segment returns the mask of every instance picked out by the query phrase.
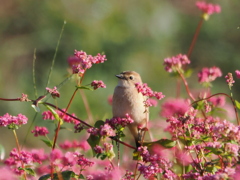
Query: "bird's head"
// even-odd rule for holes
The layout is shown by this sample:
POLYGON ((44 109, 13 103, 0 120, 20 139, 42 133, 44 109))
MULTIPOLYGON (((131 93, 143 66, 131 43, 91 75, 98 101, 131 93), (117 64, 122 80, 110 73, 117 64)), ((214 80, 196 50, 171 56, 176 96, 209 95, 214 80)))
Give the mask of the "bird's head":
POLYGON ((135 84, 138 83, 142 84, 142 81, 140 76, 137 72, 133 71, 124 71, 118 75, 115 76, 119 79, 119 81, 118 86, 127 87, 135 87, 135 84))

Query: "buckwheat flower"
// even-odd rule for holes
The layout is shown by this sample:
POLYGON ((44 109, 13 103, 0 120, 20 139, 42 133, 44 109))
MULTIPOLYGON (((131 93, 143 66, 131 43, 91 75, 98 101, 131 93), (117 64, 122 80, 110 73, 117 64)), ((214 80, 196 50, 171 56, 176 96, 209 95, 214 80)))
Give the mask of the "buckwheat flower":
POLYGON ((95 80, 93 81, 92 81, 91 85, 94 89, 95 90, 99 88, 106 88, 106 86, 103 81, 99 80, 100 81, 95 80))
POLYGON ((184 116, 187 111, 189 110, 190 106, 187 100, 183 99, 169 99, 163 103, 161 109, 160 115, 167 118, 173 116, 177 117, 184 116))
POLYGON ((13 173, 9 167, 1 166, 0 169, 0 174, 5 176, 3 178, 2 180, 19 180, 19 177, 14 173, 13 173))
POLYGON ((225 146, 225 152, 229 153, 232 157, 236 157, 237 158, 238 157, 239 145, 238 144, 226 143, 225 146))
POLYGON ((74 129, 75 129, 74 133, 79 133, 84 129, 84 125, 81 123, 77 123, 76 125, 75 123, 74 129))
POLYGON ((6 127, 7 125, 9 129, 17 129, 18 127, 19 126, 20 126, 27 123, 28 119, 27 117, 21 114, 19 114, 16 116, 9 115, 8 113, 4 114, 6 115, 0 116, 0 127, 2 126, 6 127))
POLYGON ((217 4, 206 3, 205 1, 197 1, 196 4, 197 8, 203 12, 204 14, 209 15, 213 14, 214 13, 220 13, 221 11, 221 7, 217 4))
POLYGON ((104 150, 101 146, 97 145, 94 147, 94 149, 95 153, 100 154, 104 152, 104 150))
POLYGON ((104 123, 106 124, 100 126, 99 134, 102 136, 106 137, 107 136, 114 136, 115 134, 113 130, 109 124, 108 123, 104 123))
POLYGON ((210 102, 215 106, 221 107, 225 105, 226 99, 225 101, 225 96, 214 96, 210 98, 209 101, 210 102))
POLYGON ((164 61, 163 65, 165 66, 165 70, 168 72, 175 72, 178 70, 176 69, 181 69, 183 65, 188 64, 190 64, 190 61, 186 55, 178 54, 178 55, 171 57, 165 58, 164 61))
POLYGON ((19 153, 15 147, 10 153, 10 157, 7 159, 6 159, 4 163, 10 167, 16 174, 22 175, 24 172, 25 171, 18 168, 21 167, 22 167, 22 162, 25 165, 30 165, 33 161, 32 154, 29 152, 22 150, 19 155, 19 153))
POLYGON ((47 136, 45 135, 49 134, 49 132, 47 128, 45 127, 43 127, 35 126, 35 129, 30 132, 35 134, 34 135, 35 137, 42 136, 47 136))
POLYGON ((121 179, 124 180, 134 180, 134 173, 128 170, 126 170, 126 172, 123 178, 121 179))
POLYGON ((68 166, 73 167, 76 163, 77 165, 77 161, 76 154, 72 152, 66 152, 64 156, 61 158, 63 159, 61 159, 64 166, 67 166, 70 167, 68 166))
POLYGON ((100 135, 99 134, 99 129, 98 128, 90 127, 92 128, 88 128, 87 131, 89 133, 94 136, 100 135))
POLYGON ((96 64, 105 62, 107 60, 105 55, 97 54, 96 56, 88 55, 87 54, 87 53, 83 51, 79 51, 75 50, 74 55, 74 56, 69 57, 68 60, 69 66, 72 67, 73 74, 79 74, 77 75, 82 76, 85 72, 87 69, 91 68, 93 64, 96 64))
POLYGON ((42 162, 48 159, 48 156, 44 153, 44 149, 32 149, 31 152, 33 160, 33 162, 38 162, 36 163, 42 164, 42 162))
POLYGON ((240 78, 240 71, 238 70, 236 70, 235 72, 236 74, 236 76, 239 80, 240 78))
POLYGON ((203 68, 198 74, 198 79, 199 83, 208 83, 214 81, 217 77, 221 77, 222 76, 222 72, 221 72, 220 68, 214 66, 210 68, 203 68))
POLYGON ((91 161, 84 157, 84 155, 78 155, 77 158, 77 164, 82 168, 80 169, 85 169, 86 167, 90 167, 94 165, 94 162, 91 161))
POLYGON ((58 98, 60 97, 60 93, 58 91, 56 85, 53 89, 46 87, 47 92, 50 93, 53 98, 59 97, 58 98))
POLYGON ((146 96, 152 98, 150 97, 154 97, 158 99, 159 100, 160 100, 165 97, 162 93, 163 92, 156 92, 156 91, 154 92, 146 83, 140 84, 141 83, 136 83, 135 86, 140 94, 141 92, 143 96, 146 96))
POLYGON ((22 94, 22 95, 20 99, 21 102, 26 101, 27 102, 32 101, 28 99, 28 95, 23 93, 22 94))
POLYGON ((233 86, 233 82, 234 84, 235 82, 233 78, 232 73, 228 73, 225 77, 226 81, 227 82, 229 87, 233 86))
POLYGON ((130 116, 129 114, 124 115, 127 117, 125 118, 115 117, 109 120, 108 118, 106 121, 106 123, 110 125, 112 128, 113 129, 117 129, 118 126, 125 127, 129 124, 133 123, 134 121, 130 116))
POLYGON ((61 150, 59 149, 53 149, 50 154, 49 156, 51 161, 53 162, 57 160, 62 158, 63 154, 61 150))

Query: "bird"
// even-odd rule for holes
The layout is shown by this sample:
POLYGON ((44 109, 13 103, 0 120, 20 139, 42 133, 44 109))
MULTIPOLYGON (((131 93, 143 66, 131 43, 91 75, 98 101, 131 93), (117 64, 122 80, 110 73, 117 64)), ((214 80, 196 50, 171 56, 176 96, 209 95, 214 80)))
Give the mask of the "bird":
POLYGON ((137 72, 133 71, 124 71, 119 74, 115 76, 118 78, 118 83, 114 90, 113 98, 112 99, 112 110, 113 118, 119 117, 122 118, 126 118, 126 114, 127 114, 132 118, 134 122, 128 125, 128 127, 135 140, 136 145, 137 149, 142 144, 140 143, 142 139, 140 129, 147 128, 148 118, 149 115, 147 107, 143 104, 146 99, 137 89, 135 85, 137 83, 141 84, 142 86, 142 81, 141 77, 137 72))

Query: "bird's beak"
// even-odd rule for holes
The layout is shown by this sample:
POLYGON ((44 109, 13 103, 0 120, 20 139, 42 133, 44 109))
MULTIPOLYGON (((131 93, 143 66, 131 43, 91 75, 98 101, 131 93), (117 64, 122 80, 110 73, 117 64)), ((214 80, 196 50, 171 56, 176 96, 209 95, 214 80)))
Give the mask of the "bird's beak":
POLYGON ((120 75, 115 75, 117 78, 122 79, 124 78, 122 74, 118 74, 120 75))

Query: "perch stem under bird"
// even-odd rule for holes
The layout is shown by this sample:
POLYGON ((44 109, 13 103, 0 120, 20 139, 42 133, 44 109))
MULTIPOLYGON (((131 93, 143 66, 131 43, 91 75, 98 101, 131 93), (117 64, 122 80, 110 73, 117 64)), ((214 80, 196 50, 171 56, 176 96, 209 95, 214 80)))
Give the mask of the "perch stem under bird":
POLYGON ((143 93, 139 93, 135 85, 137 83, 143 84, 140 76, 137 72, 133 71, 125 71, 115 76, 119 79, 118 84, 115 88, 113 98, 112 105, 112 109, 113 117, 118 117, 122 118, 126 117, 126 114, 130 114, 129 115, 134 121, 134 122, 128 125, 128 127, 135 140, 137 148, 141 145, 142 139, 142 130, 146 130, 148 122, 149 116, 148 108, 145 106, 144 101, 146 101, 146 97, 141 94, 143 93))

